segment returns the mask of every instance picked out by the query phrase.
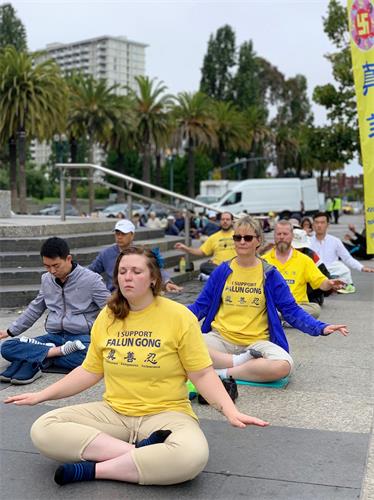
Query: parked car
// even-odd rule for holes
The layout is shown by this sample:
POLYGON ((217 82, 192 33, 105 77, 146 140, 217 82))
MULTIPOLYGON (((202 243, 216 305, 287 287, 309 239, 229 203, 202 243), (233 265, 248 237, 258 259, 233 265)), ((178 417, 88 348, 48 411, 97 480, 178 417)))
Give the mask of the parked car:
POLYGON ((152 203, 147 209, 147 213, 148 215, 151 211, 155 212, 157 217, 161 219, 165 218, 170 214, 170 210, 166 207, 160 204, 156 203, 152 203))
MULTIPOLYGON (((110 205, 102 210, 100 214, 105 217, 114 218, 121 212, 128 218, 128 203, 118 203, 116 204, 110 205)), ((138 213, 141 218, 146 218, 146 210, 144 206, 138 203, 132 203, 132 215, 138 213)))
MULTIPOLYGON (((58 204, 52 204, 43 209, 39 210, 38 214, 41 215, 60 215, 61 211, 61 206, 58 204)), ((65 206, 65 215, 70 216, 79 216, 79 211, 73 206, 69 203, 68 202, 65 206)))

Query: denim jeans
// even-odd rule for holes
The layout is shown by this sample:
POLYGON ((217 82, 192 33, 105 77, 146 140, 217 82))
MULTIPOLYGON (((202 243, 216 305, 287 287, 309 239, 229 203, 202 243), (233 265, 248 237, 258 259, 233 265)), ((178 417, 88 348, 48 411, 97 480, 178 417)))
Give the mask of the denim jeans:
POLYGON ((53 343, 57 346, 61 346, 68 341, 80 340, 86 346, 86 350, 77 351, 64 356, 58 356, 46 359, 50 346, 23 342, 18 338, 13 338, 4 342, 1 347, 1 355, 7 360, 11 362, 18 361, 27 361, 31 363, 39 362, 41 368, 48 366, 53 366, 65 369, 71 370, 82 364, 87 352, 90 341, 90 336, 86 335, 72 334, 64 331, 58 334, 52 333, 47 333, 41 336, 35 337, 35 340, 44 343, 53 343))

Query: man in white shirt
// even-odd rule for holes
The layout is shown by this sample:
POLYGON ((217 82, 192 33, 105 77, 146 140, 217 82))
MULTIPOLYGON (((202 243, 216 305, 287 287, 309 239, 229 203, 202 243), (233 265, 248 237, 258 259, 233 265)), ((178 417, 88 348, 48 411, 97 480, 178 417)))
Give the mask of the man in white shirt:
POLYGON ((343 279, 347 284, 346 288, 338 291, 341 293, 355 293, 355 288, 353 285, 351 272, 349 268, 364 272, 374 272, 374 268, 363 265, 351 256, 344 246, 340 239, 334 236, 327 234, 328 225, 329 225, 327 213, 319 212, 313 216, 313 227, 315 234, 310 239, 311 247, 321 258, 331 275, 343 279))

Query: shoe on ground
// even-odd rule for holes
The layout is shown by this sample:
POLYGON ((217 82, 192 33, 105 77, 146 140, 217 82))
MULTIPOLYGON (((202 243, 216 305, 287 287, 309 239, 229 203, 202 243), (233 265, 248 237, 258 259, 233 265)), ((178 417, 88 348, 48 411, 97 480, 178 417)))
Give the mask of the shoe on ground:
POLYGON ((0 380, 1 382, 10 383, 12 378, 20 368, 23 362, 21 361, 14 361, 1 373, 0 374, 0 380))
POLYGON ((222 379, 222 382, 226 390, 233 402, 238 398, 238 390, 236 381, 231 377, 224 379, 222 379))
POLYGON ((209 275, 202 273, 200 273, 198 277, 199 281, 205 282, 206 281, 209 279, 209 275))
POLYGON ((18 385, 25 385, 29 384, 33 382, 42 376, 42 371, 41 371, 39 363, 36 362, 32 363, 24 361, 18 370, 15 374, 10 380, 11 384, 18 385))
MULTIPOLYGON (((223 379, 221 379, 222 383, 233 402, 238 398, 238 390, 236 381, 231 377, 223 379)), ((201 394, 199 394, 198 397, 198 402, 203 405, 207 405, 209 404, 201 394)))
POLYGON ((349 284, 344 287, 344 288, 337 290, 338 293, 345 294, 355 293, 356 291, 356 289, 354 285, 353 284, 349 284))

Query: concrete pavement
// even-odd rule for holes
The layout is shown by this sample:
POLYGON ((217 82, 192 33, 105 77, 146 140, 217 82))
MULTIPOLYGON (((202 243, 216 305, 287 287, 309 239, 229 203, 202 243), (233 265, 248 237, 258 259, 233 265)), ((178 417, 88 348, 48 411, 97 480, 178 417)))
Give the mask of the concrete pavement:
MULTIPOLYGON (((211 453, 206 470, 194 481, 171 487, 143 487, 107 481, 72 485, 60 488, 52 480, 56 463, 40 456, 33 447, 28 436, 30 425, 37 416, 55 407, 99 399, 104 388, 100 385, 67 400, 53 401, 31 408, 0 405, 1 419, 1 475, 0 498, 43 500, 52 497, 65 498, 99 499, 106 495, 112 499, 129 498, 168 498, 231 499, 248 498, 261 500, 268 499, 374 499, 374 451, 373 428, 374 400, 373 382, 374 312, 374 274, 353 272, 357 293, 350 295, 334 295, 325 300, 321 320, 333 323, 346 323, 350 329, 350 336, 346 338, 336 335, 314 338, 292 329, 286 329, 296 369, 286 390, 240 386, 237 405, 241 410, 271 421, 271 427, 264 429, 250 428, 239 430, 231 428, 217 412, 210 408, 193 403, 209 441, 211 453)), ((0 384, 1 400, 8 395, 42 388, 61 377, 56 374, 47 374, 27 388, 0 384)), ((201 287, 201 283, 195 281, 186 284, 184 292, 174 299, 183 303, 191 303, 201 287)), ((343 217, 339 226, 331 226, 331 233, 342 236, 346 231, 348 222, 359 224, 360 217, 343 217)), ((0 328, 6 328, 18 312, 0 310, 0 328)), ((39 320, 29 332, 33 337, 43 330, 43 320, 39 320)), ((5 360, 0 360, 0 366, 6 366, 5 360)))

